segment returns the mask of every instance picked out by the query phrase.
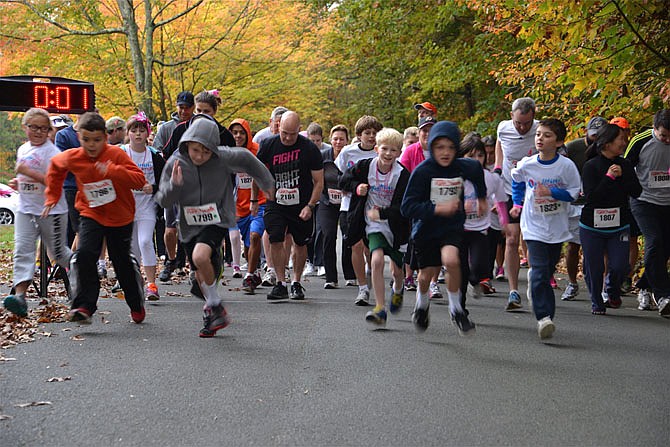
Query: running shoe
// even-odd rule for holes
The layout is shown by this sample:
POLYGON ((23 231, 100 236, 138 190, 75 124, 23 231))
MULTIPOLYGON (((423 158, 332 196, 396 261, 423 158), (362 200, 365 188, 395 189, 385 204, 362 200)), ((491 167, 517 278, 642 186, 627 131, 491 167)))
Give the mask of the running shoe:
POLYGON ((538 335, 541 340, 548 339, 552 337, 555 330, 555 325, 551 319, 551 318, 547 316, 538 321, 538 335))
POLYGON ((468 283, 467 288, 467 295, 472 298, 475 299, 480 299, 481 297, 481 289, 479 285, 473 285, 468 283))
POLYGON ((199 337, 204 338, 210 338, 214 336, 218 330, 222 329, 228 326, 230 322, 227 315, 227 312, 222 304, 211 307, 205 306, 203 310, 203 328, 200 330, 199 337))
POLYGON ((558 285, 554 276, 552 275, 550 279, 550 284, 553 290, 558 288, 558 285))
POLYGON ((283 283, 279 283, 274 285, 271 292, 267 295, 267 299, 272 301, 287 300, 289 296, 287 287, 283 283))
POLYGON ((440 290, 438 283, 432 282, 431 281, 429 288, 429 298, 432 299, 439 299, 443 298, 443 294, 440 290))
POLYGON ((521 258, 520 263, 520 267, 523 268, 527 268, 529 266, 527 258, 523 257, 525 258, 521 258))
POLYGON ((99 279, 103 279, 107 278, 107 274, 108 274, 105 261, 98 261, 97 266, 97 272, 99 279))
POLYGON ((405 290, 410 291, 416 291, 417 287, 413 276, 411 276, 404 279, 404 286, 405 290))
POLYGON ((490 280, 491 279, 485 279, 487 280, 480 281, 479 286, 481 290, 481 291, 484 295, 488 295, 496 293, 496 289, 495 288, 492 284, 490 280))
POLYGON ((258 274, 247 274, 243 280, 242 284, 242 288, 246 293, 250 294, 254 294, 257 287, 261 284, 262 280, 258 274))
POLYGON ((401 310, 403 303, 404 288, 398 293, 394 292, 391 288, 391 297, 390 301, 389 310, 392 314, 397 314, 401 310))
POLYGON ((337 289, 338 287, 338 283, 336 282, 325 282, 324 285, 324 289, 337 289))
POLYGON ((463 312, 459 312, 455 314, 452 314, 452 321, 454 325, 458 328, 459 335, 464 336, 468 336, 473 335, 476 331, 476 327, 474 323, 468 317, 467 313, 463 312))
POLYGON ((304 290, 305 290, 303 286, 298 282, 293 282, 291 285, 290 294, 289 296, 291 300, 303 300, 305 299, 304 290))
POLYGON ((626 294, 631 292, 633 288, 631 278, 625 278, 622 282, 620 288, 622 294, 626 294))
POLYGON ((516 291, 511 291, 509 294, 508 301, 507 305, 505 309, 507 311, 513 311, 521 309, 523 307, 521 301, 520 294, 516 291))
POLYGON ((424 309, 420 308, 415 308, 412 314, 412 321, 414 325, 416 330, 420 332, 424 332, 428 328, 430 319, 429 318, 429 306, 424 309))
POLYGON ((665 297, 658 300, 658 307, 659 315, 665 317, 670 316, 670 298, 666 297, 665 297))
POLYGON ((123 290, 118 281, 118 279, 113 286, 111 290, 112 293, 116 293, 124 291, 123 290))
POLYGON ((175 268, 176 262, 176 260, 168 260, 164 263, 164 267, 163 269, 159 275, 159 280, 164 283, 166 283, 170 282, 172 274, 175 268))
POLYGON ((311 262, 307 261, 305 264, 303 271, 303 277, 316 276, 316 272, 314 268, 314 266, 311 262))
POLYGON ((16 295, 9 295, 4 299, 3 303, 5 308, 17 316, 24 317, 28 315, 28 306, 26 301, 24 297, 16 295))
POLYGON ((620 308, 622 304, 622 300, 620 298, 618 299, 614 299, 606 294, 606 292, 603 292, 603 301, 606 308, 609 308, 616 309, 620 308), (605 299, 606 295, 608 299, 606 301, 605 299))
POLYGON ((495 279, 499 281, 505 281, 504 270, 504 268, 502 267, 498 267, 496 270, 495 279))
POLYGON ((73 322, 77 322, 81 324, 91 324, 92 320, 91 317, 91 313, 87 309, 83 308, 77 308, 69 311, 68 316, 68 321, 73 322))
POLYGON ((272 287, 276 285, 276 276, 274 271, 269 269, 268 269, 262 279, 262 286, 268 287, 272 287))
POLYGON ((146 314, 145 308, 142 306, 139 311, 135 311, 131 310, 130 314, 132 319, 134 323, 139 324, 143 322, 145 318, 146 314))
POLYGON ((382 309, 376 312, 373 308, 373 310, 367 312, 365 317, 366 321, 373 324, 377 326, 386 326, 387 316, 386 310, 382 309))
POLYGON ((145 287, 145 292, 144 290, 146 300, 151 301, 158 301, 160 298, 159 294, 158 289, 155 283, 148 283, 145 287))
POLYGON ((638 310, 655 310, 658 308, 654 298, 650 290, 644 289, 640 289, 638 296, 638 310))
POLYGON ((561 297, 561 300, 566 301, 570 301, 574 300, 577 296, 579 292, 579 287, 578 283, 573 283, 569 282, 561 297))
POLYGON ((326 271, 324 266, 319 266, 318 268, 317 275, 318 277, 322 277, 326 276, 326 271))
POLYGON ((359 291, 359 292, 355 300, 355 305, 360 306, 368 306, 369 304, 369 290, 365 290, 363 291, 359 291))
POLYGON ((239 266, 237 265, 233 265, 233 272, 232 277, 238 279, 243 277, 243 274, 239 266))
POLYGON ((345 281, 345 286, 348 287, 357 287, 358 285, 357 280, 351 279, 345 281))
POLYGON ((442 267, 438 276, 438 278, 437 282, 440 284, 444 284, 445 282, 445 277, 446 269, 443 267, 442 267))

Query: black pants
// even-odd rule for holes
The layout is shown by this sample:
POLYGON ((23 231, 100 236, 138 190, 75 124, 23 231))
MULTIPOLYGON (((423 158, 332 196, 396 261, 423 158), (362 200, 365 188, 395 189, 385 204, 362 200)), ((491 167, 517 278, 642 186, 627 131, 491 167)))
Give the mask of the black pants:
POLYGON ((341 261, 342 265, 343 273, 345 280, 355 280, 356 278, 352 262, 352 252, 351 247, 347 247, 345 235, 348 229, 347 219, 346 221, 347 211, 339 211, 339 218, 340 230, 342 235, 341 256, 341 261))
MULTIPOLYGON (((321 250, 323 264, 326 274, 326 282, 338 282, 337 257, 336 250, 338 219, 340 215, 339 209, 339 205, 330 205, 320 204, 317 210, 317 223, 320 237, 317 239, 321 244, 320 248, 316 247, 314 248, 321 250)), ((349 256, 349 262, 351 265, 351 259, 349 256)))
POLYGON ((461 295, 461 304, 465 310, 465 298, 467 293, 468 283, 477 286, 481 280, 488 278, 487 270, 488 256, 488 242, 486 233, 476 231, 464 231, 462 240, 459 249, 461 269, 461 283, 460 287, 461 295))
POLYGON ((85 308, 92 314, 97 310, 97 303, 100 287, 100 283, 97 272, 97 261, 101 250, 103 239, 107 239, 107 248, 109 257, 112 262, 117 278, 124 292, 126 302, 132 311, 140 311, 143 306, 143 282, 137 261, 131 253, 131 243, 133 227, 133 223, 120 227, 111 227, 103 226, 93 219, 81 216, 80 220, 78 248, 72 258, 71 285, 74 298, 72 305, 72 309, 85 308))

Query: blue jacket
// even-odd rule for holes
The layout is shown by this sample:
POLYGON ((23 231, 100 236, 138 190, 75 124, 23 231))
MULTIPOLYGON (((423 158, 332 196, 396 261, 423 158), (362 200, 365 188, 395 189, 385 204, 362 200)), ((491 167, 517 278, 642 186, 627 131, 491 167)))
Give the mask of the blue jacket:
POLYGON ((472 182, 479 198, 486 198, 486 190, 483 169, 479 162, 472 159, 456 158, 446 167, 440 166, 433 158, 433 143, 436 138, 445 137, 456 142, 456 149, 458 153, 458 131, 455 124, 447 121, 442 121, 435 124, 430 131, 428 145, 430 149, 428 158, 418 165, 411 175, 401 205, 401 213, 412 221, 411 239, 417 244, 422 245, 440 241, 448 234, 455 231, 463 231, 465 219, 465 213, 462 207, 463 201, 463 191, 461 191, 461 208, 457 213, 449 217, 443 217, 435 215, 435 204, 430 200, 431 190, 431 183, 433 178, 461 178, 472 182))

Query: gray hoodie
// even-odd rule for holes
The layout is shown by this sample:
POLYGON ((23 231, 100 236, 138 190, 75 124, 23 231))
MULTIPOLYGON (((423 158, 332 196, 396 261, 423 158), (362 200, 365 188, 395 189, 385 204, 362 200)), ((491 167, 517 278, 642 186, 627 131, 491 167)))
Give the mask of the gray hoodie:
POLYGON ((161 177, 159 190, 154 199, 164 208, 178 202, 180 211, 180 241, 190 242, 206 226, 190 224, 185 217, 184 208, 209 204, 215 204, 221 222, 211 224, 226 228, 236 226, 235 211, 236 211, 231 174, 240 172, 248 174, 253 177, 261 189, 266 191, 274 187, 274 179, 266 167, 247 148, 218 146, 219 138, 219 129, 215 122, 205 119, 198 119, 192 123, 181 138, 179 149, 168 160, 161 177), (212 157, 201 166, 195 166, 188 155, 187 141, 199 142, 212 151, 212 157), (171 183, 171 175, 175 160, 179 160, 179 165, 182 171, 183 184, 179 186, 171 183))

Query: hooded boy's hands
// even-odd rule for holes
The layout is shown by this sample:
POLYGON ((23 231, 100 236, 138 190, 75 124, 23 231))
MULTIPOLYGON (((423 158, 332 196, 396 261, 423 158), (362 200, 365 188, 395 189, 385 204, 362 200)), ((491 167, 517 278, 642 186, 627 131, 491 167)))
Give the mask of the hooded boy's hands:
POLYGON ((171 183, 176 186, 182 186, 183 184, 183 179, 181 167, 179 165, 179 160, 175 160, 172 171, 171 178, 171 183))
POLYGON ((434 211, 435 215, 444 217, 448 217, 453 215, 459 210, 460 206, 460 200, 451 200, 451 201, 439 203, 435 205, 435 209, 434 211))

